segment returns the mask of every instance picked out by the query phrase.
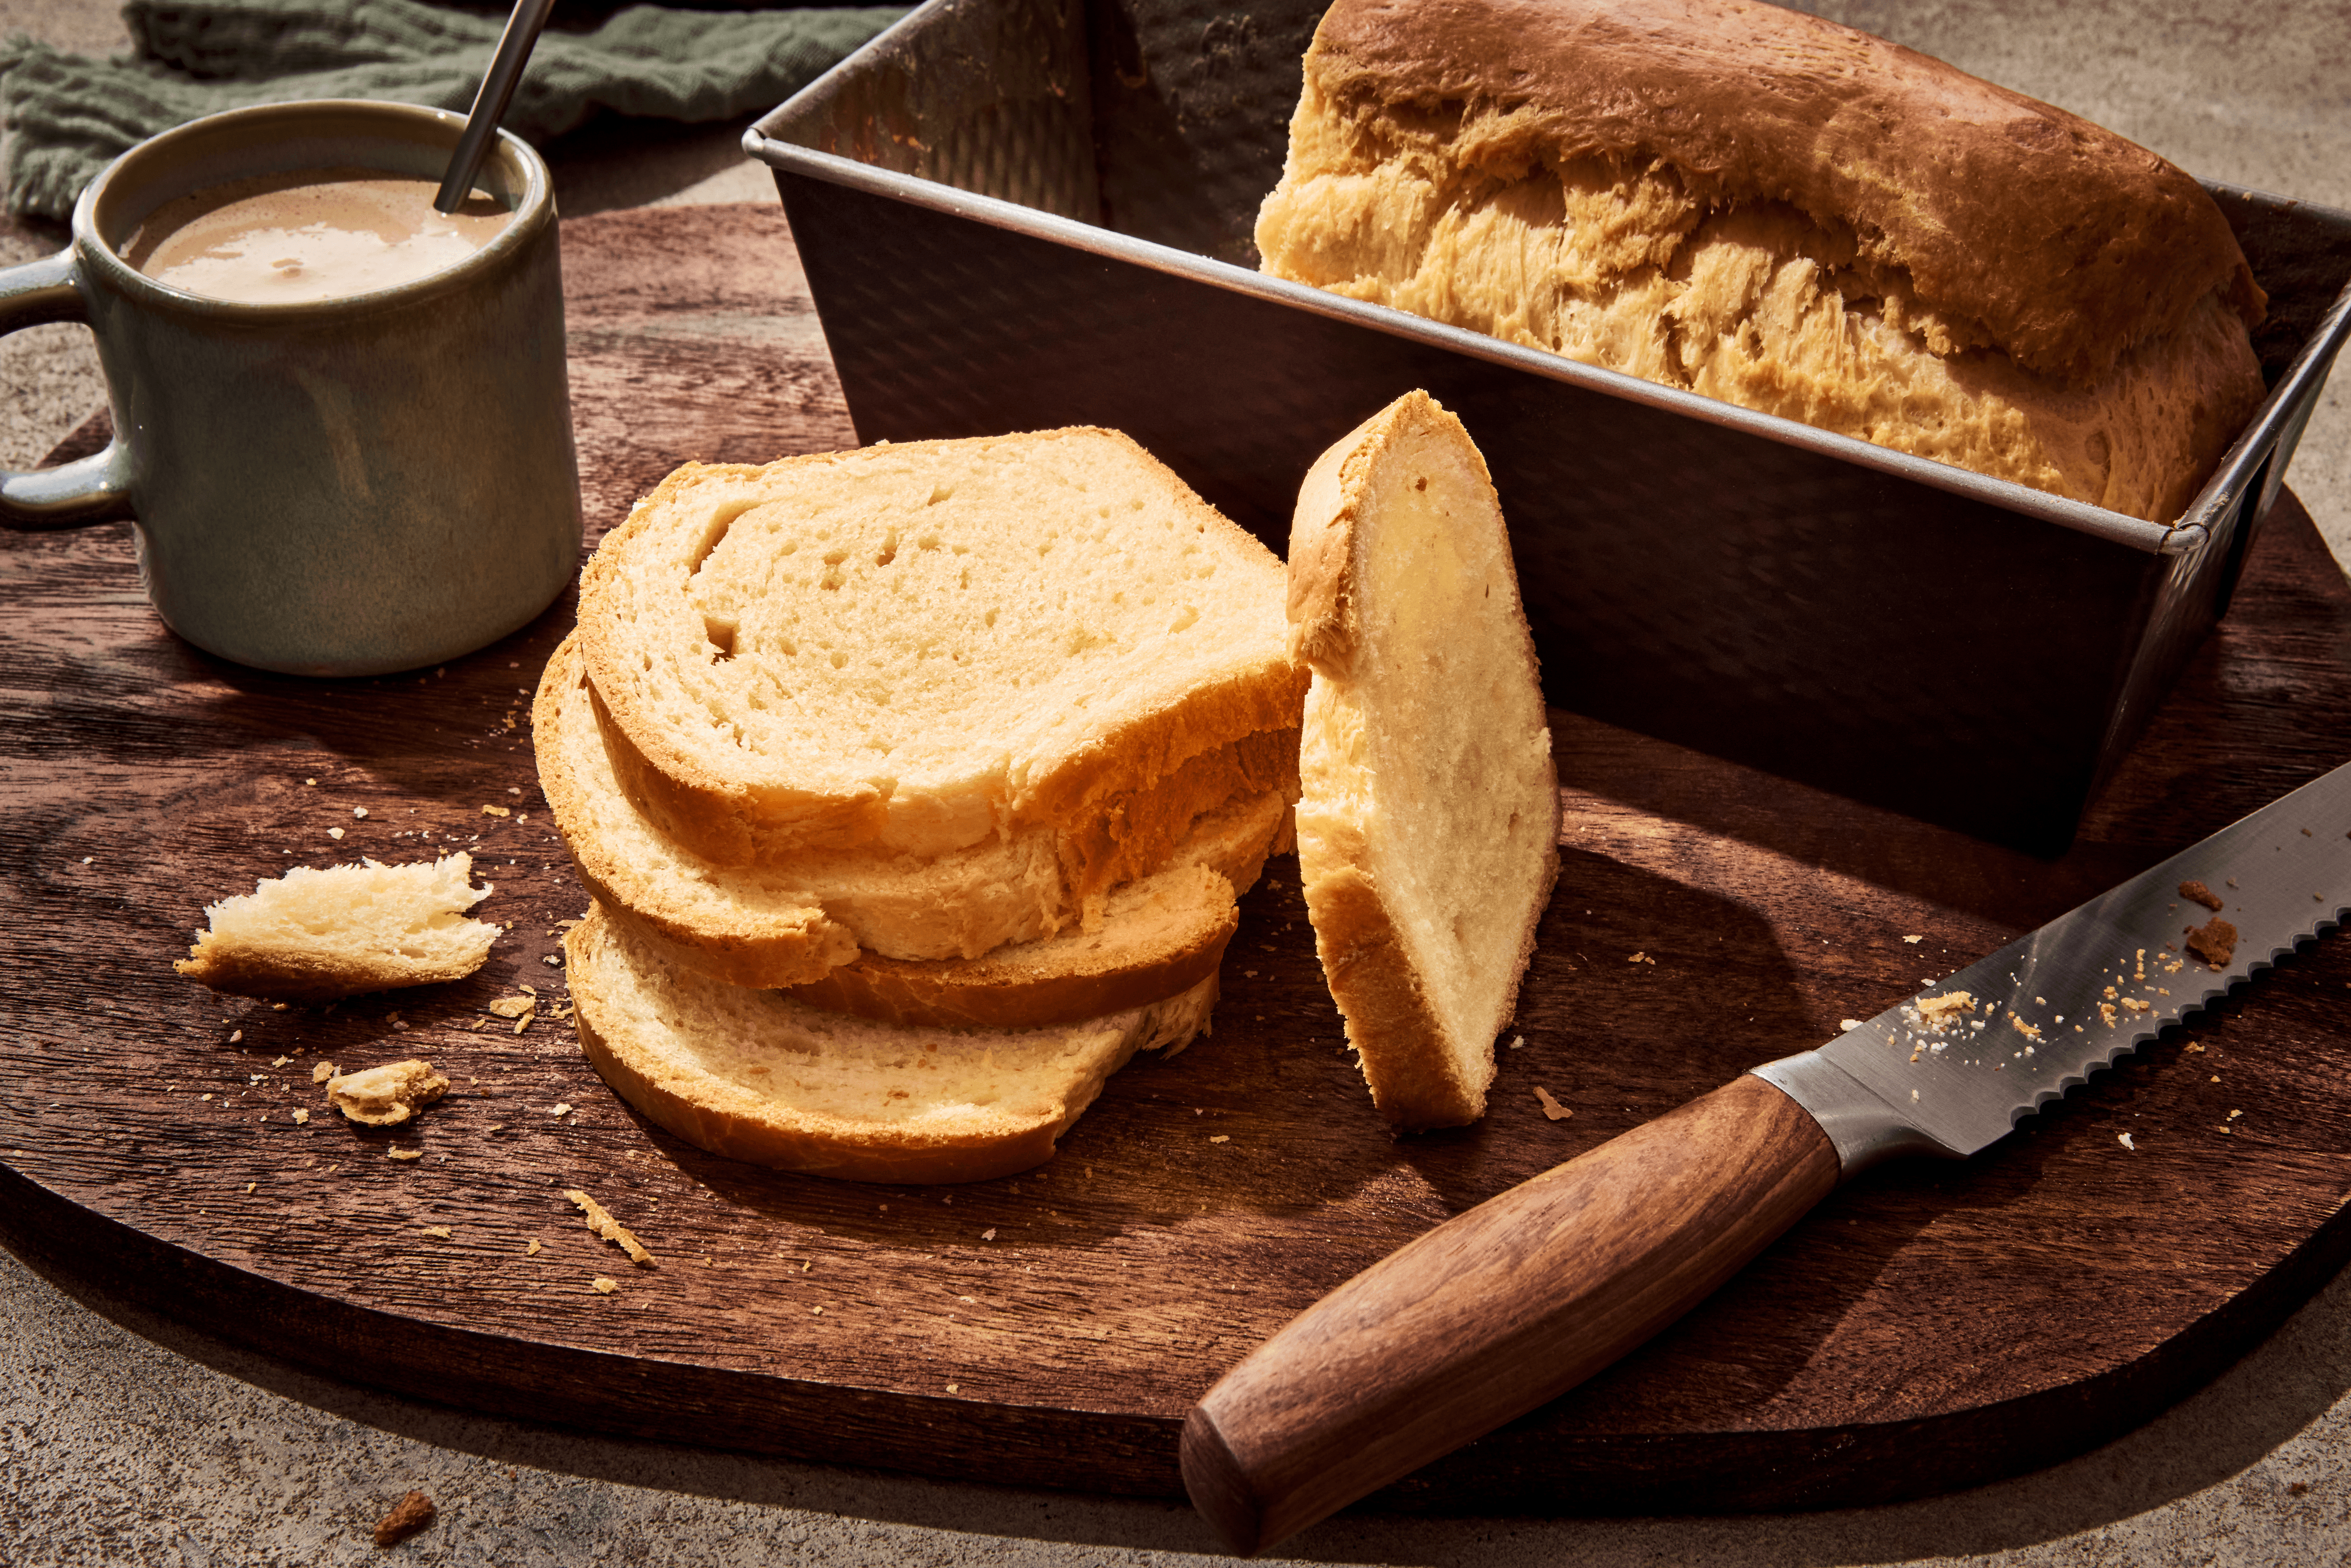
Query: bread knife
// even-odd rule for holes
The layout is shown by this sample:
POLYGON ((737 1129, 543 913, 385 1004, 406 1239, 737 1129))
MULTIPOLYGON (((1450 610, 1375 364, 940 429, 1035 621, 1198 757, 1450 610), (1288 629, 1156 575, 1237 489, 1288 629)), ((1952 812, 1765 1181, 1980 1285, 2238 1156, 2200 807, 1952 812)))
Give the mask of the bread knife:
POLYGON ((2345 765, 1815 1049, 1776 1061, 1455 1217, 1331 1291, 1227 1373, 1188 1413, 1181 1437, 1181 1468, 1192 1501, 1236 1552, 1255 1552, 1578 1385, 1694 1307, 1849 1176, 1897 1155, 1965 1159, 2003 1138, 2017 1122, 2339 922, 2351 904, 2351 764, 2345 765))

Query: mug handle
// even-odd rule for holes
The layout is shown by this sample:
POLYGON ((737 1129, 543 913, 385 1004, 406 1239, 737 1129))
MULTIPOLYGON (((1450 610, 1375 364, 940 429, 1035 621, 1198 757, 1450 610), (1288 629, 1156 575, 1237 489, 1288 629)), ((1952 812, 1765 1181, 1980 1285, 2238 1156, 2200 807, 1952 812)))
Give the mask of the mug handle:
MULTIPOLYGON (((54 468, 28 471, 0 470, 0 522, 17 528, 44 528, 71 527, 98 521, 128 497, 128 453, 118 436, 99 453, 54 468)), ((70 248, 51 256, 0 270, 0 336, 30 326, 64 321, 88 322, 88 308, 79 289, 75 255, 70 248)))

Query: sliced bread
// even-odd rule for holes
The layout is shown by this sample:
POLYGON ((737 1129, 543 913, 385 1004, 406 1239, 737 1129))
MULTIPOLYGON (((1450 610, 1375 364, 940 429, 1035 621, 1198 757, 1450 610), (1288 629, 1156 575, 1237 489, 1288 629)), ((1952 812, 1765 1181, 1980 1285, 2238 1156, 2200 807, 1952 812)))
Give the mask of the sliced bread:
POLYGON ((1189 770, 1217 785, 1240 780, 1246 793, 1188 813, 1176 836, 1131 813, 1123 847, 1110 847, 1109 831, 1026 829, 931 858, 852 851, 807 853, 748 866, 715 863, 663 834, 620 784, 574 639, 567 639, 549 660, 533 710, 541 786, 584 883, 620 919, 686 967, 733 984, 773 988, 813 982, 860 955, 910 962, 976 957, 1008 944, 1034 942, 1080 921, 1085 903, 1070 864, 1085 855, 1079 875, 1206 862, 1236 876, 1264 854, 1264 837, 1250 844, 1251 822, 1280 809, 1296 758, 1280 754, 1292 731, 1219 750, 1232 767, 1200 758, 1189 770), (1148 867, 1129 867, 1148 852, 1148 867))
POLYGON ((728 1157, 843 1178, 883 1182, 974 1182, 1028 1169, 1050 1157, 1059 1138, 1137 1049, 1178 1049, 1205 1029, 1217 990, 1213 975, 1167 1000, 1083 1023, 1038 1030, 958 1030, 884 1025, 818 1010, 779 993, 729 986, 674 968, 594 910, 564 940, 581 1045, 608 1084, 651 1120, 696 1145, 728 1157))
POLYGON ((863 850, 936 857, 1031 828, 1089 824, 1196 758, 1249 737, 1294 727, 1306 677, 1285 651, 1280 562, 1134 443, 1113 431, 1070 429, 1002 437, 880 445, 753 466, 690 465, 669 476, 606 538, 582 576, 579 636, 593 688, 606 709, 616 773, 657 830, 716 864, 741 864, 787 852, 863 850))
POLYGON ((957 1027, 1032 1027, 1076 1021, 1163 999, 1215 973, 1238 921, 1235 892, 1253 886, 1289 809, 1281 795, 1269 793, 1203 818, 1165 872, 1123 885, 1108 894, 1102 920, 1033 942, 1007 946, 977 959, 912 963, 868 954, 790 993, 814 1006, 889 1022, 957 1027))
POLYGON ((1405 395, 1326 452, 1305 477, 1294 519, 1289 566, 1293 645, 1313 666, 1303 734, 1296 825, 1301 883, 1325 973, 1378 1109, 1400 1130, 1460 1124, 1480 1116, 1494 1070, 1493 1040, 1508 1022, 1557 869, 1558 797, 1535 656, 1521 608, 1505 526, 1485 463, 1458 420, 1422 392, 1405 395))
POLYGON ((500 927, 466 917, 465 912, 495 889, 469 886, 471 855, 463 852, 435 862, 394 866, 373 862, 324 868, 293 867, 278 878, 258 882, 253 894, 235 896, 207 906, 209 928, 198 933, 189 957, 175 963, 176 971, 217 991, 289 1001, 327 1000, 367 992, 462 978, 482 966, 500 927))

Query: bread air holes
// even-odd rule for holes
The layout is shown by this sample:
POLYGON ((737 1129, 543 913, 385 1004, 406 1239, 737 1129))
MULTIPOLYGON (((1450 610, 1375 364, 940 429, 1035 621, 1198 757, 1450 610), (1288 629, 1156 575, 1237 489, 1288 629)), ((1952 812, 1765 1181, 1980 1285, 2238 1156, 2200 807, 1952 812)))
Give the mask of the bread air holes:
POLYGON ((725 538, 734 524, 742 515, 759 504, 757 500, 746 499, 727 503, 715 509, 704 526, 701 538, 691 553, 689 575, 697 574, 709 555, 725 538))
POLYGON ((705 614, 704 620, 705 637, 716 652, 715 662, 723 662, 732 659, 735 655, 737 623, 730 619, 705 614))

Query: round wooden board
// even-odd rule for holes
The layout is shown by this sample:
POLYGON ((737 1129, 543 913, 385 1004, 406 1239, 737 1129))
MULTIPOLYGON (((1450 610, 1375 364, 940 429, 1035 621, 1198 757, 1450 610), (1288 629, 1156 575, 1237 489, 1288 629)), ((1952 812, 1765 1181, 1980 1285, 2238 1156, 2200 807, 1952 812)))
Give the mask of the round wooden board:
MULTIPOLYGON (((965 1188, 869 1187, 774 1173, 709 1156, 643 1123, 594 1078, 564 1021, 557 932, 584 904, 536 790, 526 699, 571 609, 440 672, 335 684, 276 677, 212 661, 162 631, 140 596, 126 527, 1 538, 0 1001, 0 1232, 24 1254, 229 1338, 335 1374, 482 1409, 635 1434, 957 1476, 1173 1496, 1181 1415, 1222 1370, 1321 1292, 1439 1220, 1768 1059, 1810 1047, 2351 753, 2351 592, 2290 497, 2269 517, 2232 611, 2062 862, 2044 862, 1562 714, 1552 718, 1566 799, 1562 873, 1487 1119, 1469 1130, 1391 1141, 1346 1057, 1287 860, 1246 900, 1212 1039, 1125 1070, 1040 1171, 965 1188), (171 971, 208 903, 296 863, 415 859, 462 845, 497 891, 480 912, 513 927, 473 979, 319 1009, 217 999, 171 971), (456 1089, 410 1127, 355 1128, 328 1110, 312 1068, 428 1057, 456 1089), (564 1189, 592 1192, 659 1257, 640 1270, 584 1228, 564 1189), (521 1032, 487 1006, 528 984, 542 1010, 521 1032)), ((2351 1133, 2350 945, 2330 938, 1964 1165, 1897 1164, 1852 1183, 1684 1322, 1598 1380, 1380 1495, 1385 1506, 1537 1512, 1779 1509, 1917 1496, 2035 1467, 2116 1434, 2199 1384, 2273 1326, 2342 1261, 2351 1133)), ((755 460, 852 441, 780 216, 745 206, 610 214, 566 224, 575 405, 592 535, 678 459, 755 460)))

